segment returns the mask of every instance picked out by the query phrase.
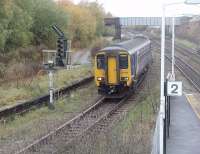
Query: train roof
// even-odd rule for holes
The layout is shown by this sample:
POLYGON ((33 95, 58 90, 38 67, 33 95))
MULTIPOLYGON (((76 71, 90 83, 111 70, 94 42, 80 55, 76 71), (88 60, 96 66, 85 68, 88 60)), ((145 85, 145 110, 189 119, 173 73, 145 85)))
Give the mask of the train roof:
POLYGON ((118 43, 116 43, 104 48, 101 50, 99 51, 105 51, 107 52, 115 50, 119 51, 123 50, 129 52, 129 54, 131 54, 137 50, 138 49, 149 43, 150 43, 150 41, 147 37, 143 36, 138 36, 130 40, 125 41, 118 43))

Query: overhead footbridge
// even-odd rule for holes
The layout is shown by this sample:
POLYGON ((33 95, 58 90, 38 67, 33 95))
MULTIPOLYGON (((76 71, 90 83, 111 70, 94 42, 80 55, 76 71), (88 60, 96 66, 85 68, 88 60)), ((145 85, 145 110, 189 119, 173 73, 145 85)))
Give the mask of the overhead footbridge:
MULTIPOLYGON (((116 39, 120 39, 121 37, 121 29, 126 27, 135 26, 161 26, 162 20, 162 18, 160 17, 116 17, 112 18, 105 18, 104 21, 105 26, 115 26, 115 37, 116 39)), ((176 17, 175 20, 175 25, 177 26, 183 24, 183 23, 188 21, 189 17, 176 17)), ((168 26, 172 25, 172 17, 166 17, 166 26, 168 26)))

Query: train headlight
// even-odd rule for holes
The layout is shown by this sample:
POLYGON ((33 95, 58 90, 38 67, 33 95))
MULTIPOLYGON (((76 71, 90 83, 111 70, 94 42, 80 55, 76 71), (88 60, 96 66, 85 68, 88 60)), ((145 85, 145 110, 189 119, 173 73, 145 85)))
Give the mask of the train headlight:
POLYGON ((102 77, 97 77, 97 81, 103 81, 105 79, 102 77))
POLYGON ((121 81, 128 81, 130 79, 127 77, 121 77, 121 81))

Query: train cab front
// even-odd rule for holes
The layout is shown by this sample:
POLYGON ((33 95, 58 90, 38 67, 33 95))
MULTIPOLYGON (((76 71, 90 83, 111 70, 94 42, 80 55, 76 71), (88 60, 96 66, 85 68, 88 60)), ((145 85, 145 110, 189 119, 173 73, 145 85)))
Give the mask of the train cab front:
POLYGON ((105 83, 105 66, 106 68, 105 64, 106 66, 105 57, 105 53, 100 53, 102 54, 97 54, 95 58, 95 81, 98 88, 98 90, 101 94, 101 90, 103 92, 102 84, 103 86, 105 83))
POLYGON ((96 63, 95 67, 95 80, 98 87, 98 89, 99 93, 104 94, 109 94, 109 95, 113 94, 117 94, 124 90, 128 88, 130 84, 130 80, 129 61, 129 57, 128 55, 123 53, 119 54, 111 54, 101 53, 97 55, 96 54, 95 63, 96 63))

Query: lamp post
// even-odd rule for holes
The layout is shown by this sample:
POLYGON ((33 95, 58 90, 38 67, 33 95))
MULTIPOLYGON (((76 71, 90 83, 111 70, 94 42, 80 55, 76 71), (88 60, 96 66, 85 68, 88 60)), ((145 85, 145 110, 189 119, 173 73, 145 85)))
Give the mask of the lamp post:
MULTIPOLYGON (((175 66, 175 55, 174 57, 175 53, 175 18, 173 15, 172 20, 172 67, 171 80, 175 81, 174 64, 175 66)), ((184 4, 189 5, 196 5, 200 4, 200 0, 186 0, 184 3, 184 4)))
POLYGON ((175 56, 175 18, 173 15, 172 20, 172 77, 171 77, 174 82, 175 80, 175 76, 174 69, 175 59, 174 54, 175 56))
POLYGON ((160 139, 159 143, 160 143, 159 145, 160 153, 162 152, 163 154, 163 137, 164 121, 163 121, 165 117, 164 118, 165 105, 164 88, 164 73, 165 65, 164 67, 165 62, 164 57, 165 59, 164 51, 165 53, 165 7, 167 6, 163 5, 162 14, 162 19, 161 36, 161 72, 160 81, 161 79, 160 84, 160 114, 159 112, 160 116, 160 126, 159 141, 160 139))
MULTIPOLYGON (((160 84, 160 114, 159 112, 160 118, 160 128, 159 147, 160 154, 163 154, 164 150, 163 145, 164 142, 163 137, 164 124, 165 114, 165 102, 164 89, 165 75, 164 77, 165 63, 165 11, 167 6, 175 5, 179 4, 183 4, 183 2, 176 2, 178 3, 163 4, 162 9, 162 20, 161 37, 161 67, 160 84)), ((200 4, 200 0, 186 0, 184 3, 186 4, 193 5, 200 4)), ((171 63, 174 63, 174 44, 173 47, 173 62, 171 63)), ((173 67, 173 72, 174 70, 174 65, 173 67)), ((175 38, 175 35, 174 36, 175 38)))
MULTIPOLYGON (((175 81, 175 74, 174 70, 175 62, 175 23, 176 25, 175 21, 176 22, 175 18, 177 17, 173 16, 172 19, 172 56, 171 54, 172 58, 172 67, 171 78, 169 78, 173 81, 175 81)), ((179 14, 182 15, 184 14, 179 14)))
POLYGON ((163 134, 164 136, 163 132, 164 128, 165 110, 165 101, 164 88, 165 78, 164 74, 165 66, 165 10, 167 6, 173 5, 182 4, 182 2, 176 2, 178 3, 163 4, 162 9, 162 19, 161 36, 161 68, 160 85, 160 114, 159 112, 160 118, 160 133, 159 131, 160 136, 159 141, 160 139, 159 144, 160 142, 159 146, 160 146, 159 148, 160 154, 164 153, 163 152, 164 147, 163 145, 164 141, 163 134))

